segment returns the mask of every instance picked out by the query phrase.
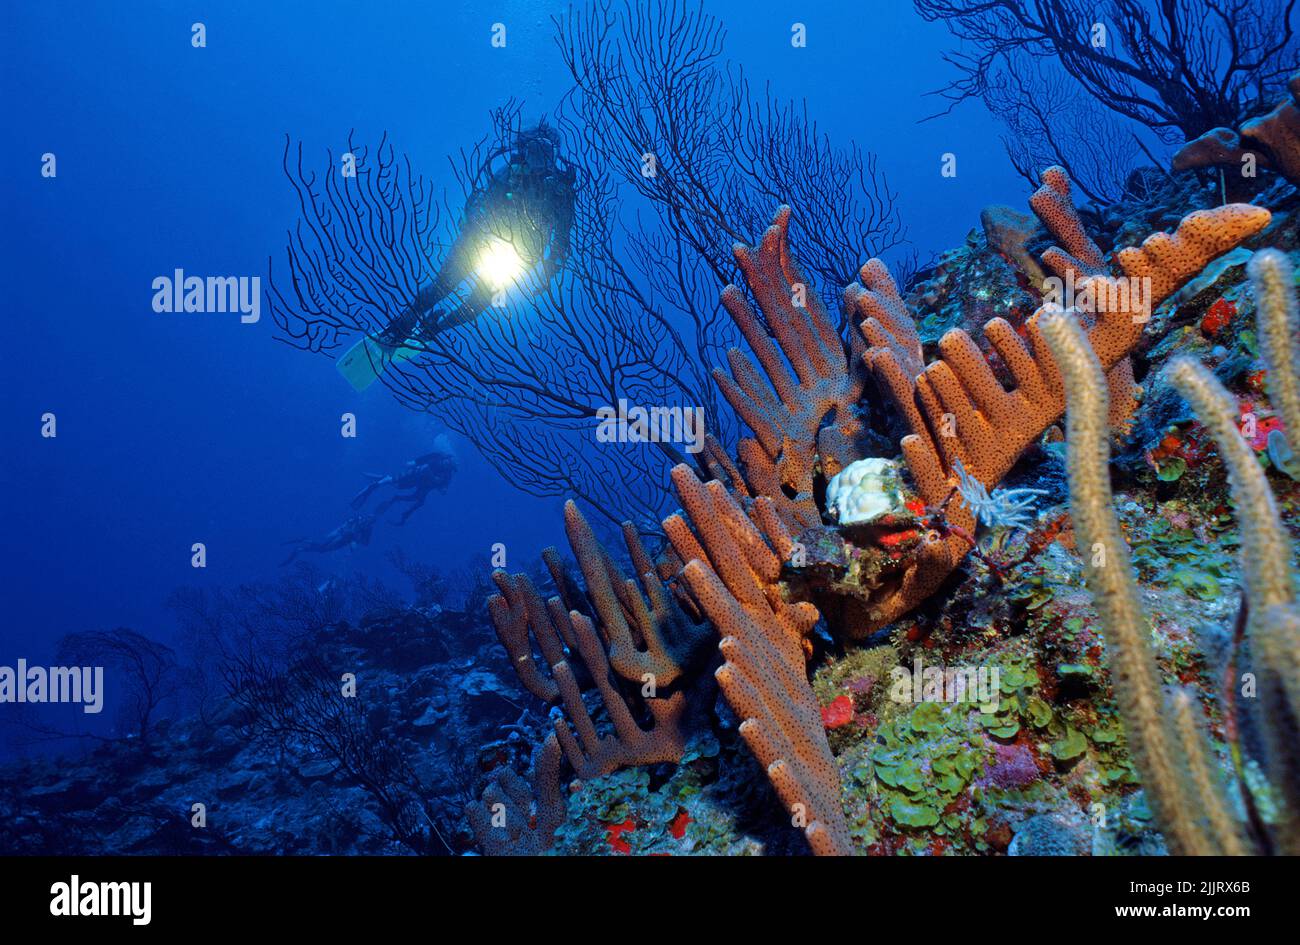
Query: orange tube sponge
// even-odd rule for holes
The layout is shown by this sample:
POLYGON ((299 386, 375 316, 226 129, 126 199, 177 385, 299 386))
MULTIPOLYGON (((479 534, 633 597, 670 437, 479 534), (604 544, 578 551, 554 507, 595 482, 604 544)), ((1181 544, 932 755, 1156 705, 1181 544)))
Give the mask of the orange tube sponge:
POLYGON ((480 800, 466 805, 465 814, 481 850, 488 856, 538 856, 552 847, 555 831, 565 822, 566 804, 560 781, 561 749, 554 735, 545 740, 534 763, 532 784, 508 767, 500 768, 485 788, 480 800))
POLYGON ((712 373, 722 393, 755 436, 740 443, 739 454, 750 493, 769 495, 790 527, 815 525, 821 520, 813 495, 813 478, 817 467, 828 478, 861 455, 857 442, 864 428, 856 410, 865 378, 858 369, 859 341, 846 356, 840 336, 812 285, 790 254, 788 236, 790 207, 782 206, 756 247, 737 244, 733 249, 745 282, 763 314, 761 320, 737 285, 726 286, 721 302, 736 323, 762 369, 738 348, 727 351, 731 375, 716 368, 712 373))
POLYGON ((1042 260, 1058 277, 1065 278, 1071 269, 1076 277, 1103 272, 1104 260, 1101 250, 1086 232, 1071 199, 1071 183, 1067 172, 1062 166, 1054 165, 1041 172, 1042 185, 1029 199, 1030 206, 1049 231, 1064 246, 1053 246, 1042 254, 1042 260))
POLYGON ((755 501, 754 517, 768 533, 764 533, 718 482, 701 483, 684 464, 671 473, 685 510, 699 535, 698 540, 677 549, 688 562, 682 574, 691 592, 723 637, 718 647, 726 661, 714 674, 727 701, 742 722, 738 731, 765 769, 777 793, 817 855, 848 855, 852 850, 842 806, 839 772, 829 748, 820 712, 805 673, 804 639, 820 617, 813 604, 784 602, 777 586, 781 560, 793 542, 772 502, 764 496, 755 501))
MULTIPOLYGON (((919 359, 908 337, 906 310, 893 305, 891 291, 865 266, 863 284, 848 293, 857 314, 868 314, 862 330, 872 344, 865 355, 885 394, 891 399, 913 432, 899 444, 920 493, 928 505, 938 507, 956 484, 955 461, 989 489, 997 485, 1028 446, 1061 417, 1066 403, 1060 373, 1037 322, 1049 306, 1034 314, 1025 326, 1026 342, 1007 321, 996 317, 984 325, 985 336, 1010 373, 1014 386, 1007 390, 971 337, 959 328, 948 332, 939 342, 940 357, 920 371, 915 371, 919 359)), ((1107 372, 1123 362, 1136 344, 1152 309, 1217 257, 1263 229, 1272 218, 1267 210, 1250 205, 1230 205, 1188 214, 1173 234, 1156 233, 1140 246, 1121 250, 1114 259, 1127 280, 1103 275, 1086 276, 1081 284, 1097 304, 1087 336, 1107 372)), ((878 619, 888 622, 922 601, 961 560, 969 546, 952 535, 933 537, 921 550, 917 566, 878 609, 878 619)), ((1039 201, 1066 231, 1061 180, 1045 174, 1051 196, 1039 201)), ((947 521, 969 531, 974 521, 959 499, 948 505, 947 521)), ((854 632, 868 632, 883 624, 874 622, 854 632)))

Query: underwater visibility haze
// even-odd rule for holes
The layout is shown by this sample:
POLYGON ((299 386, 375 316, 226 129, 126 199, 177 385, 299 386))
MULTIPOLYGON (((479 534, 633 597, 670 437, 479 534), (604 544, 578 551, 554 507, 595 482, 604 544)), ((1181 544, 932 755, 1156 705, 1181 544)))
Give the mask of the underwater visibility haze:
POLYGON ((6 269, 10 324, 3 474, 6 618, 0 628, 0 855, 1158 855, 1300 854, 1300 621, 1294 572, 1300 509, 1300 314, 1300 15, 1293 0, 891 0, 885 3, 664 2, 330 3, 13 3, 4 10, 6 269))

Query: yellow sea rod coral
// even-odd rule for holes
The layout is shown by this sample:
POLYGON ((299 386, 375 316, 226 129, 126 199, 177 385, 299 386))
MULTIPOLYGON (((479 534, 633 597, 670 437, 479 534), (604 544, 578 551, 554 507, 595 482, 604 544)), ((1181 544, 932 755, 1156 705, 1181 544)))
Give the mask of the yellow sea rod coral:
POLYGON ((1047 314, 1039 323, 1060 369, 1068 400, 1067 425, 1071 510, 1092 596, 1106 640, 1112 682, 1128 732, 1131 751, 1157 821, 1173 853, 1185 855, 1239 855, 1247 851, 1220 787, 1212 776, 1213 764, 1201 755, 1190 761, 1188 751, 1204 752, 1191 706, 1172 713, 1150 643, 1147 622, 1139 601, 1129 551, 1114 513, 1110 482, 1106 387, 1101 363, 1074 316, 1063 311, 1047 314))

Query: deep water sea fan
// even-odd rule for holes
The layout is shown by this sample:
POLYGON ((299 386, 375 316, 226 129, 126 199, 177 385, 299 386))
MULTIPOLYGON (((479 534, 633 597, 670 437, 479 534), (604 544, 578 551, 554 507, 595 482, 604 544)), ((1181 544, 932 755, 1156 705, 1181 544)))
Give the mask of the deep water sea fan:
POLYGON ((918 13, 927 20, 944 23, 960 44, 944 57, 956 70, 956 78, 937 92, 949 102, 944 114, 968 99, 977 99, 1008 129, 1002 140, 1012 165, 1028 181, 1047 163, 1066 166, 1085 194, 1099 206, 1141 194, 1150 164, 1163 164, 1167 150, 1189 139, 1239 166, 1240 150, 1226 158, 1220 132, 1237 144, 1237 133, 1229 130, 1269 109, 1300 58, 1300 39, 1295 31, 1297 0, 913 0, 918 13))
POLYGON ((713 312, 716 298, 711 287, 736 280, 732 244, 748 240, 768 223, 774 204, 798 206, 800 217, 792 222, 791 240, 810 278, 809 291, 836 292, 851 278, 860 261, 906 242, 895 198, 875 155, 847 142, 841 146, 819 130, 804 102, 780 100, 771 87, 753 88, 737 64, 725 60, 726 26, 697 0, 638 3, 598 0, 574 5, 555 19, 558 47, 575 84, 570 100, 585 132, 583 148, 648 205, 660 234, 643 229, 633 237, 633 253, 668 254, 681 265, 658 266, 653 279, 672 310, 713 312), (730 117, 725 123, 706 118, 721 113, 730 117))
MULTIPOLYGON (((561 276, 543 286, 521 285, 473 321, 409 343, 406 356, 390 363, 380 379, 405 407, 431 414, 468 440, 515 487, 535 495, 575 497, 616 524, 625 518, 654 523, 668 508, 667 469, 687 457, 673 442, 595 444, 599 413, 623 400, 636 405, 682 405, 703 410, 705 427, 721 434, 729 422, 708 372, 726 338, 714 337, 725 320, 720 310, 708 320, 675 319, 642 290, 646 281, 623 249, 613 184, 600 168, 586 167, 577 190, 568 259, 561 276)), ((301 218, 287 236, 286 270, 275 269, 269 296, 279 339, 297 348, 336 357, 357 337, 376 337, 430 285, 461 221, 460 211, 444 214, 433 186, 383 138, 376 148, 349 140, 346 152, 356 161, 353 177, 339 173, 338 156, 330 153, 317 171, 304 166, 301 147, 285 149, 284 170, 298 197, 301 218)), ((494 111, 492 131, 452 163, 466 202, 495 154, 508 149, 522 127, 518 107, 513 105, 494 111)), ((564 126, 566 155, 578 150, 574 129, 564 126)))
MULTIPOLYGON (((778 202, 804 207, 796 236, 812 291, 839 289, 860 259, 887 251, 905 239, 895 199, 875 156, 821 134, 805 105, 756 90, 724 57, 726 32, 721 20, 695 3, 620 4, 601 1, 575 4, 555 19, 555 40, 574 83, 549 125, 560 137, 558 152, 575 172, 573 222, 562 267, 540 287, 527 279, 470 322, 406 339, 380 377, 404 406, 431 414, 471 442, 510 486, 532 494, 575 499, 613 524, 629 519, 646 535, 672 506, 667 473, 678 462, 707 459, 661 437, 646 450, 637 442, 596 442, 601 412, 621 404, 678 407, 702 412, 704 428, 730 450, 739 424, 709 376, 737 335, 717 290, 738 278, 731 244, 758 231, 778 202), (733 117, 725 124, 704 118, 719 113, 733 117)), ((492 133, 452 161, 464 202, 444 215, 434 187, 384 140, 374 149, 352 141, 312 169, 287 142, 283 167, 297 198, 299 218, 287 234, 285 267, 276 262, 269 298, 281 341, 332 357, 381 333, 430 289, 468 215, 469 199, 510 148, 521 128, 517 103, 494 112, 492 133)))
POLYGON ((339 698, 338 671, 315 649, 309 648, 288 667, 281 667, 255 647, 232 657, 223 668, 228 693, 242 714, 246 733, 273 746, 282 758, 298 755, 329 762, 342 778, 364 791, 392 839, 418 855, 430 854, 437 831, 431 788, 417 769, 407 743, 382 723, 383 716, 368 711, 371 704, 359 698, 339 698))
POLYGON ((1199 0, 1195 2, 1151 2, 1147 0, 1108 0, 1100 4, 1083 0, 914 0, 918 13, 927 20, 943 22, 963 44, 963 50, 948 55, 959 75, 940 93, 954 105, 971 97, 988 101, 1000 72, 1022 72, 1036 64, 1046 64, 1063 74, 1108 111, 1167 140, 1191 139, 1216 126, 1233 124, 1269 108, 1269 95, 1285 82, 1300 53, 1294 28, 1295 0, 1266 0, 1248 5, 1226 0, 1199 0))

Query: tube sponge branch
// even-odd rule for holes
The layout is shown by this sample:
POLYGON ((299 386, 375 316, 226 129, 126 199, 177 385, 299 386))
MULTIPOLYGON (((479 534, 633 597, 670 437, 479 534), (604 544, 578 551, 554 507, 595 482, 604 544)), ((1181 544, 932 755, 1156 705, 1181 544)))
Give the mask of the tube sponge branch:
POLYGON ((686 565, 682 573, 689 590, 722 636, 719 647, 725 663, 714 673, 723 694, 741 722, 738 732, 765 769, 777 794, 816 855, 849 855, 852 849, 841 800, 841 783, 815 696, 807 679, 804 642, 820 615, 808 602, 787 603, 777 587, 781 561, 772 550, 787 551, 791 540, 769 498, 756 500, 755 524, 718 482, 702 483, 687 466, 677 466, 671 474, 694 534, 680 515, 664 526, 686 565))
POLYGON ((490 856, 534 856, 542 854, 553 845, 555 831, 563 824, 566 814, 566 801, 561 783, 562 750, 556 736, 551 734, 536 753, 532 784, 507 766, 500 767, 486 786, 480 800, 466 806, 466 816, 472 830, 484 853, 490 856))
POLYGON ((864 430, 859 408, 865 377, 860 339, 852 335, 847 353, 825 306, 789 250, 790 207, 782 206, 756 246, 736 245, 733 252, 745 282, 763 314, 761 320, 735 284, 725 287, 721 300, 762 367, 762 373, 745 353, 734 347, 727 352, 731 375, 715 368, 712 375, 722 394, 755 436, 740 440, 739 451, 749 491, 771 496, 789 527, 806 527, 820 523, 820 515, 814 496, 814 474, 819 470, 827 479, 863 455, 859 441, 864 430))

